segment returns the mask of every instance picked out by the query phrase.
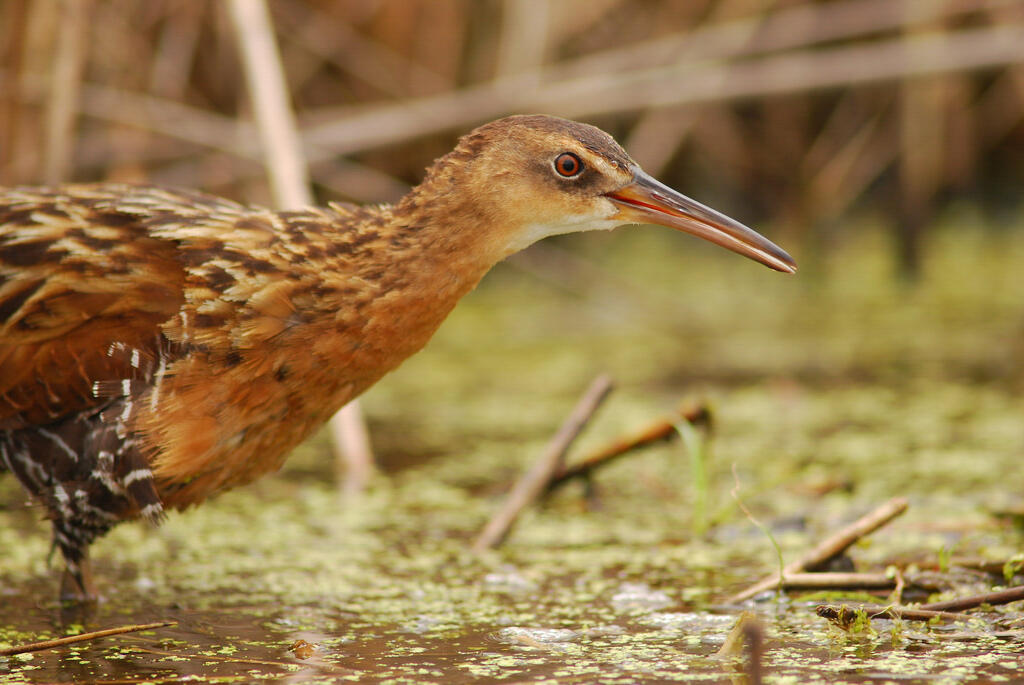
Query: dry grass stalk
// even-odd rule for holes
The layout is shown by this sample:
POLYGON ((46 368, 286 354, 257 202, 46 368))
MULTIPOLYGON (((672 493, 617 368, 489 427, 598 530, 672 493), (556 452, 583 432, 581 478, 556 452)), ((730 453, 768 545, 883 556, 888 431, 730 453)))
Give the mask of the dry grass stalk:
POLYGON ((1000 66, 1024 62, 1024 42, 1019 41, 1021 26, 1007 25, 920 36, 915 44, 915 60, 909 63, 903 38, 811 50, 802 50, 734 63, 693 64, 689 62, 546 82, 535 88, 536 74, 522 74, 438 96, 346 112, 338 111, 328 123, 308 126, 303 133, 308 147, 319 155, 348 153, 433 133, 471 126, 509 111, 543 111, 570 117, 590 117, 639 109, 759 98, 1000 66))
MULTIPOLYGON (((679 174, 697 153, 717 168, 736 169, 719 180, 802 230, 843 213, 865 193, 875 194, 873 180, 902 160, 896 101, 925 72, 933 74, 940 92, 933 116, 953 133, 938 164, 942 187, 922 191, 927 206, 942 189, 965 187, 992 168, 987 153, 1020 127, 1024 111, 1020 85, 1020 16, 1018 0, 959 0, 914 3, 913 10, 887 0, 836 0, 826 3, 697 2, 686 12, 668 2, 638 3, 627 12, 619 1, 547 6, 544 31, 526 32, 531 0, 507 0, 501 22, 475 3, 458 7, 420 1, 373 10, 351 1, 313 7, 285 0, 274 4, 289 74, 308 129, 308 159, 331 164, 338 153, 366 151, 424 135, 461 131, 484 119, 523 109, 614 119, 612 126, 635 126, 628 141, 645 163, 679 174), (742 143, 773 121, 786 121, 785 147, 724 144, 705 130, 708 121, 730 116, 731 135, 742 143), (764 121, 736 118, 736 103, 756 97, 764 121), (425 43, 411 17, 427 21, 445 40, 425 43), (995 79, 964 74, 1007 62, 995 79), (334 122, 335 143, 323 148, 325 117, 334 122), (844 114, 846 126, 826 131, 831 110, 844 114), (539 47, 518 54, 509 47, 526 36, 539 47), (909 33, 927 64, 921 70, 906 43, 909 33), (778 160, 806 157, 800 176, 778 160), (329 93, 343 93, 347 107, 326 106, 329 93), (622 41, 595 40, 613 24, 622 41), (635 28, 646 22, 663 32, 652 38, 635 28), (625 114, 635 109, 645 113, 634 125, 625 114), (886 81, 885 88, 857 87, 886 81)), ((185 148, 190 164, 146 154, 149 145, 162 145, 152 131, 257 160, 256 134, 231 118, 239 93, 236 52, 219 26, 227 15, 216 8, 182 10, 168 0, 157 0, 146 10, 126 0, 96 0, 91 44, 107 45, 89 61, 93 83, 82 84, 82 137, 107 143, 110 157, 107 170, 93 158, 78 175, 144 179, 149 176, 237 196, 252 173, 247 164, 185 148), (205 126, 211 118, 227 119, 229 126, 205 126)), ((49 45, 59 24, 55 2, 13 3, 2 13, 9 45, 3 52, 3 133, 4 168, 7 183, 37 181, 46 144, 45 120, 35 109, 50 88, 49 45), (23 81, 43 81, 37 93, 20 92, 23 81)), ((346 195, 380 201, 395 196, 391 181, 355 183, 364 173, 355 165, 335 180, 323 169, 316 174, 346 195)), ((408 181, 444 145, 432 142, 413 146, 413 161, 398 153, 363 160, 408 181)))
POLYGON ((74 136, 79 94, 84 63, 86 35, 88 30, 91 3, 87 0, 63 0, 59 36, 56 42, 46 121, 46 143, 43 170, 43 181, 48 184, 56 184, 68 180, 74 146, 74 136))
POLYGON ((231 0, 227 3, 236 32, 240 54, 248 86, 267 173, 277 205, 284 209, 301 208, 312 204, 307 167, 302 151, 294 114, 291 108, 284 72, 277 49, 268 9, 264 0, 231 0))
MULTIPOLYGON (((278 205, 286 209, 312 205, 307 166, 303 155, 294 115, 290 106, 284 72, 274 38, 269 12, 264 0, 232 0, 228 5, 237 34, 243 64, 265 156, 265 164, 278 205)), ((374 469, 368 434, 358 402, 353 400, 331 420, 331 432, 338 461, 344 461, 346 477, 343 487, 346 492, 362 490, 374 469)))

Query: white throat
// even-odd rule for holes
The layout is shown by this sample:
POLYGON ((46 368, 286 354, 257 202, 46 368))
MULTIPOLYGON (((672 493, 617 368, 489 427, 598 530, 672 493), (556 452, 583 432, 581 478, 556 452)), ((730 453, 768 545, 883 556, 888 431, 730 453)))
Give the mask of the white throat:
POLYGON ((590 215, 588 216, 568 217, 563 221, 555 223, 537 223, 524 226, 522 230, 516 233, 506 246, 506 256, 520 251, 538 241, 551 236, 578 232, 610 230, 626 222, 609 219, 597 219, 590 215))

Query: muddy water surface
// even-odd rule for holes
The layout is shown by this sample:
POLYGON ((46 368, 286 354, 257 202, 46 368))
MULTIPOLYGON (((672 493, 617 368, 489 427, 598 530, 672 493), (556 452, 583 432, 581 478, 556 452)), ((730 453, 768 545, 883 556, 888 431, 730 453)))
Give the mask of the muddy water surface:
POLYGON ((736 504, 738 496, 792 559, 828 533, 895 495, 911 499, 908 513, 849 551, 858 570, 932 571, 949 580, 945 596, 996 589, 1008 579, 956 567, 960 558, 1000 563, 1020 557, 1024 539, 1018 524, 1024 486, 1024 373, 1019 278, 1024 239, 1005 234, 995 243, 970 230, 943 232, 919 287, 899 285, 870 235, 839 264, 820 264, 803 282, 701 252, 695 257, 670 242, 605 238, 582 245, 609 278, 562 281, 557 289, 511 270, 500 271, 464 304, 431 347, 366 397, 378 451, 387 469, 362 498, 337 495, 329 452, 322 436, 301 448, 282 473, 171 518, 158 529, 139 523, 123 525, 93 548, 103 602, 91 616, 63 617, 54 602, 58 570, 47 566, 48 530, 8 476, 0 478, 0 647, 127 623, 175 620, 175 627, 0 660, 0 683, 89 682, 496 682, 611 683, 675 681, 742 682, 748 657, 715 657, 741 610, 754 611, 766 632, 762 667, 767 682, 1014 682, 1024 679, 1023 644, 990 634, 1024 627, 1021 603, 979 613, 981 618, 947 626, 882 621, 851 634, 814 615, 814 604, 837 597, 771 594, 740 606, 722 605, 725 598, 778 566, 773 544, 736 504), (711 402, 717 420, 698 492, 691 453, 677 441, 648 449, 605 468, 588 488, 576 483, 527 513, 502 549, 477 557, 468 548, 512 479, 533 460, 594 374, 608 369, 621 384, 574 451, 575 457, 664 413, 685 399, 711 402))

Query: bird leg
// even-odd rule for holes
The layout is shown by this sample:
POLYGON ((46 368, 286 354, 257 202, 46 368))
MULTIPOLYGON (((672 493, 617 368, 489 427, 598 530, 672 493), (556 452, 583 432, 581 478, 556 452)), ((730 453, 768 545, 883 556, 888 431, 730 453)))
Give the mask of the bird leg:
POLYGON ((95 587, 88 552, 88 543, 79 543, 77 539, 78 535, 68 526, 55 522, 54 527, 55 543, 60 549, 65 561, 65 570, 62 576, 60 592, 60 600, 78 603, 91 603, 98 600, 98 594, 95 587))
POLYGON ((84 555, 73 567, 69 561, 62 577, 60 595, 61 601, 82 602, 96 602, 98 596, 93 579, 90 560, 84 555))

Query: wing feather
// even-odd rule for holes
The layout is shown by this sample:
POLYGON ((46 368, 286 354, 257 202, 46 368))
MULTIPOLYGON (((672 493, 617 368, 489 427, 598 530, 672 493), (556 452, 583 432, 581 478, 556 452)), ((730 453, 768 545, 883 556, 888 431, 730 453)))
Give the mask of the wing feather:
POLYGON ((163 344, 160 325, 177 314, 182 304, 185 273, 174 241, 154 237, 136 216, 116 209, 116 189, 109 186, 73 186, 60 189, 8 189, 0 194, 0 430, 49 423, 76 412, 100 407, 110 399, 94 392, 94 384, 139 377, 141 371, 133 360, 158 358, 163 344))

